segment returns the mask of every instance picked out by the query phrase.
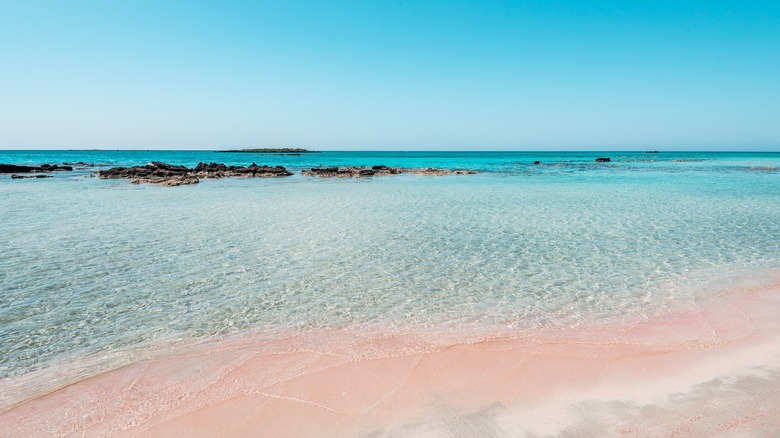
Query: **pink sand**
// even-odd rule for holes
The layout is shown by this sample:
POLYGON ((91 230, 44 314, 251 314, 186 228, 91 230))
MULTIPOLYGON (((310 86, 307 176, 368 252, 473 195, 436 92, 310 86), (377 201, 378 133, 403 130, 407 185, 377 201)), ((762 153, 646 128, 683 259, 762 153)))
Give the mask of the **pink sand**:
POLYGON ((514 338, 468 343, 451 342, 458 336, 432 338, 426 334, 356 336, 348 331, 304 333, 271 342, 248 337, 198 346, 183 354, 147 361, 94 377, 28 401, 0 414, 1 436, 275 436, 506 436, 571 434, 577 436, 769 436, 780 432, 780 297, 780 286, 766 288, 737 291, 711 298, 697 308, 676 312, 639 324, 539 333, 524 333, 514 338))

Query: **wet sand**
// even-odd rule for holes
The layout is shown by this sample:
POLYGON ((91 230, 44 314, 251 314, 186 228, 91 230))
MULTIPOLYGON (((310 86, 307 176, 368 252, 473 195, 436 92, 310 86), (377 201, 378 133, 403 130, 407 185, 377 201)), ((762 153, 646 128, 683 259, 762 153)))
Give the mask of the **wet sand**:
POLYGON ((271 340, 250 336, 195 346, 185 353, 136 364, 73 384, 0 413, 1 436, 341 436, 709 436, 770 436, 780 428, 780 284, 763 287, 729 291, 673 313, 639 323, 520 334, 514 337, 476 342, 457 342, 458 334, 435 337, 425 334, 360 334, 350 331, 309 333, 271 340))

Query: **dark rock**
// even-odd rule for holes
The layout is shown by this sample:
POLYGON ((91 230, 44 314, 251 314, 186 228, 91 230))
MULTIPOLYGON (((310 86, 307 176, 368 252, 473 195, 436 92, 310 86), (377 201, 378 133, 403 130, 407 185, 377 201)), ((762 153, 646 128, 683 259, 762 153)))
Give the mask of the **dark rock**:
POLYGON ((609 162, 612 160, 608 157, 600 157, 595 159, 596 162, 609 162))
POLYGON ((312 169, 302 171, 302 174, 308 176, 331 177, 338 175, 339 169, 338 167, 331 167, 327 168, 310 168, 312 169))
POLYGON ((541 161, 535 161, 531 164, 538 165, 542 164, 539 162, 541 161))
POLYGON ((279 177, 293 175, 282 166, 271 167, 267 166, 259 166, 253 162, 249 167, 233 166, 227 166, 222 163, 198 163, 194 169, 158 162, 153 162, 144 166, 136 166, 128 168, 119 167, 97 172, 99 178, 125 178, 130 179, 132 183, 150 183, 168 186, 173 186, 198 183, 200 178, 247 177, 279 177))
POLYGON ((174 186, 196 184, 200 181, 198 178, 189 174, 179 174, 181 175, 163 176, 156 176, 154 175, 146 177, 135 178, 131 178, 130 182, 134 184, 146 183, 153 184, 157 184, 163 186, 174 186))
POLYGON ((169 171, 176 172, 187 172, 191 170, 183 166, 178 166, 165 163, 161 162, 152 162, 146 166, 148 167, 152 166, 159 170, 169 171))
POLYGON ((0 173, 30 173, 41 172, 64 171, 71 171, 74 169, 70 166, 60 166, 56 165, 44 164, 40 166, 24 166, 8 164, 0 164, 0 173))
POLYGON ((72 166, 65 165, 61 166, 55 165, 44 164, 40 166, 40 171, 46 172, 55 171, 71 171, 73 170, 72 166))
POLYGON ((25 173, 32 172, 36 167, 27 166, 23 166, 7 164, 0 164, 0 173, 18 173, 16 172, 25 173))

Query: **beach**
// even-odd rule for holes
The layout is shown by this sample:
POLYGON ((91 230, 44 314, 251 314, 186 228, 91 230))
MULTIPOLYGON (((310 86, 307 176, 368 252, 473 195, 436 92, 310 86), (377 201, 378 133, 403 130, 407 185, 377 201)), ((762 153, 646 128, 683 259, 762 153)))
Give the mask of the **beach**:
POLYGON ((136 364, 82 381, 3 413, 0 423, 9 436, 217 436, 481 436, 770 436, 780 425, 780 338, 775 315, 780 307, 780 283, 728 291, 694 309, 634 325, 570 331, 450 345, 410 334, 309 333, 278 340, 239 338, 193 347, 186 353, 136 364))
POLYGON ((0 163, 27 165, 82 163, 43 179, 0 178, 5 251, 1 269, 0 435, 10 436, 767 436, 780 429, 780 337, 775 316, 780 308, 780 154, 652 153, 408 153, 324 152, 307 156, 247 155, 214 152, 86 151, 0 151, 0 163), (191 168, 218 158, 229 165, 285 166, 279 178, 203 178, 196 184, 171 187, 93 176, 102 169, 160 162, 191 168), (474 173, 365 175, 322 177, 307 169, 378 165, 402 168, 462 169, 474 173))

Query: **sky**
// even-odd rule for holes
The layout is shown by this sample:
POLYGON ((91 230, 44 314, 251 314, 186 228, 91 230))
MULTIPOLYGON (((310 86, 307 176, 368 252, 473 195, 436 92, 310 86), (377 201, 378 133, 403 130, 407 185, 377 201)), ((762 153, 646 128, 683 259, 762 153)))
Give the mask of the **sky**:
POLYGON ((296 1, 77 1, 0 0, 0 149, 212 149, 249 147, 302 147, 319 150, 780 150, 780 1, 657 0, 589 1, 296 1))

